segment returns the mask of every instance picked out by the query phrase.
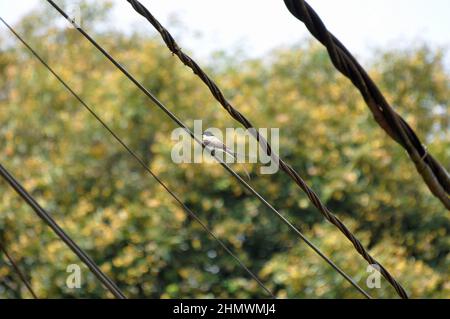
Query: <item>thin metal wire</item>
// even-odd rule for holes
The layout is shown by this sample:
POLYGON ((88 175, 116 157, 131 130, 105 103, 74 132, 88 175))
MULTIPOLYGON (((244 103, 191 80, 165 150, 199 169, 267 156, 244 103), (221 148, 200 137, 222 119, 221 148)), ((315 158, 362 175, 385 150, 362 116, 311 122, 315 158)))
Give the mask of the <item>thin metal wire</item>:
MULTIPOLYGON (((368 251, 356 237, 339 218, 330 211, 311 187, 307 184, 296 170, 282 159, 272 152, 270 144, 261 136, 257 130, 250 130, 265 152, 275 161, 280 165, 281 170, 285 172, 305 193, 310 201, 328 221, 339 229, 353 245, 358 253, 371 265, 377 265, 381 273, 386 279, 396 290, 401 297, 406 298, 407 296, 406 292, 385 267, 372 257, 368 251)), ((149 11, 146 7, 136 0, 127 0, 132 6, 134 10, 146 18, 161 35, 166 45, 172 53, 178 57, 185 65, 192 69, 195 74, 207 85, 211 93, 214 97, 227 111, 234 119, 243 125, 246 129, 252 129, 253 125, 247 118, 231 105, 218 86, 202 69, 194 60, 182 51, 172 36, 149 11)))
MULTIPOLYGON (((152 101, 161 109, 176 123, 182 128, 198 143, 204 148, 206 147, 201 140, 194 135, 194 133, 163 104, 117 61, 78 25, 75 21, 71 20, 69 16, 57 5, 51 0, 47 0, 66 20, 73 24, 74 27, 94 46, 115 66, 130 80, 152 101)), ((288 220, 269 203, 240 176, 235 172, 224 162, 221 159, 214 155, 215 159, 234 177, 248 190, 264 204, 268 208, 273 212, 292 230, 312 249, 334 269, 340 274, 353 286, 367 298, 371 298, 369 294, 366 292, 349 276, 324 254, 309 240, 288 220)))
POLYGON ((438 162, 426 149, 414 131, 404 119, 392 108, 375 83, 364 69, 344 45, 328 30, 323 22, 318 15, 306 1, 302 0, 284 0, 286 6, 293 16, 302 21, 313 36, 326 47, 333 64, 345 76, 358 88, 365 101, 377 122, 388 135, 405 149, 431 192, 435 197, 439 199, 446 208, 450 211, 450 176, 445 167, 438 162))
MULTIPOLYGON (((117 135, 96 113, 75 91, 48 65, 33 48, 10 27, 7 25, 14 34, 30 51, 57 79, 88 111, 114 138, 159 184, 170 194, 191 217, 195 219, 208 234, 222 246, 222 247, 261 287, 267 294, 273 298, 275 298, 275 296, 263 283, 259 277, 246 266, 237 255, 234 254, 223 241, 219 239, 195 213, 185 205, 177 195, 167 187, 165 183, 156 175, 152 171, 148 165, 117 135)), ((5 24, 4 20, 0 18, 5 24)))
POLYGON ((18 265, 14 259, 8 252, 2 243, 0 241, 0 249, 9 261, 11 265, 14 270, 18 275, 23 283, 26 287, 29 292, 33 297, 35 299, 39 299, 37 296, 28 280, 26 278, 25 274, 23 273, 18 265))
MULTIPOLYGON (((91 271, 116 298, 122 299, 126 298, 114 282, 105 274, 101 270, 89 256, 70 238, 51 216, 47 211, 43 209, 12 175, 0 163, 0 174, 8 183, 24 200, 35 212, 54 232, 81 260, 91 271)), ((2 22, 5 21, 1 18, 2 22)))

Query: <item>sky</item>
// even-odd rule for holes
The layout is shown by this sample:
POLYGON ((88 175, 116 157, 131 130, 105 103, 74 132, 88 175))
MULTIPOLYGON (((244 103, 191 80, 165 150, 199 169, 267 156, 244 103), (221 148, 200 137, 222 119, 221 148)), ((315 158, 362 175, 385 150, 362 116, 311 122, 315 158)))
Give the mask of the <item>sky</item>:
MULTIPOLYGON (((191 52, 196 58, 209 56, 211 52, 223 50, 233 53, 240 49, 245 51, 248 56, 262 56, 277 47, 291 45, 311 38, 303 24, 289 13, 282 0, 140 0, 165 25, 171 25, 175 20, 179 22, 175 34, 180 45, 191 52)), ((375 49, 384 48, 403 48, 426 41, 430 45, 450 48, 450 0, 309 0, 308 2, 318 13, 327 26, 356 56, 364 59, 371 56, 375 49)), ((126 0, 113 0, 115 7, 113 20, 116 28, 128 31, 134 28, 145 32, 154 33, 154 29, 140 16, 133 10, 126 0)), ((37 6, 54 10, 43 0, 0 0, 0 14, 6 21, 14 23, 23 15, 37 6)), ((450 63, 450 51, 446 56, 446 60, 450 63)), ((1 33, 6 32, 6 28, 0 27, 1 33)))

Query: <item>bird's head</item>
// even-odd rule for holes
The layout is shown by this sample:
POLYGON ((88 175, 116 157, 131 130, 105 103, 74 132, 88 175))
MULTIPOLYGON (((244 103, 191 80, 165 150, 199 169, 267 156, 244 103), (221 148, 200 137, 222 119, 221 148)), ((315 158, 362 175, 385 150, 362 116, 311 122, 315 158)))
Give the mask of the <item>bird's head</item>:
POLYGON ((209 131, 207 130, 203 132, 203 136, 206 137, 210 137, 215 136, 209 131))

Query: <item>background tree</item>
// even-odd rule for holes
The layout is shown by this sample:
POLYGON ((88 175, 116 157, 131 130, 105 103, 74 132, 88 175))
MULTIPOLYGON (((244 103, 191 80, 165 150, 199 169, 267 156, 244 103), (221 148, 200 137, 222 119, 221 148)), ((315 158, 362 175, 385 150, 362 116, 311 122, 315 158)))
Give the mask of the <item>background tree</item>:
MULTIPOLYGON (((13 172, 21 182, 130 297, 265 297, 261 289, 141 168, 52 76, 22 46, 6 33, 2 33, 0 56, 0 162, 13 172)), ((430 194, 405 154, 377 126, 354 87, 334 70, 324 49, 311 42, 274 52, 263 59, 240 59, 225 53, 216 54, 209 68, 234 104, 259 127, 281 127, 281 156, 300 171, 325 202, 358 236, 371 251, 403 284, 413 297, 450 298, 449 273, 450 219, 440 203, 430 194)), ((185 201, 279 297, 356 298, 361 296, 224 171, 215 164, 174 164, 171 160, 173 123, 75 31, 57 24, 55 13, 35 11, 15 26, 24 37, 107 122, 185 201)), ((141 33, 124 34, 107 25, 110 6, 90 3, 84 7, 92 22, 85 27, 95 33, 95 38, 185 122, 192 126, 194 119, 203 119, 204 127, 233 128, 235 124, 219 107, 196 77, 163 47, 160 40, 141 33)), ((395 107, 427 141, 431 152, 444 164, 450 157, 450 119, 449 115, 450 77, 440 50, 423 45, 407 51, 387 50, 378 52, 372 62, 371 74, 395 107)), ((30 277, 32 285, 40 297, 111 297, 84 267, 82 289, 72 290, 65 286, 67 264, 80 262, 49 230, 4 182, 0 182, 0 238, 30 277)), ((343 236, 325 221, 293 183, 281 173, 271 176, 258 176, 252 179, 252 184, 339 265, 365 286, 367 266, 343 236)), ((0 260, 0 298, 30 297, 1 255, 0 260)), ((370 291, 375 297, 395 297, 395 292, 382 280, 382 288, 370 291)))

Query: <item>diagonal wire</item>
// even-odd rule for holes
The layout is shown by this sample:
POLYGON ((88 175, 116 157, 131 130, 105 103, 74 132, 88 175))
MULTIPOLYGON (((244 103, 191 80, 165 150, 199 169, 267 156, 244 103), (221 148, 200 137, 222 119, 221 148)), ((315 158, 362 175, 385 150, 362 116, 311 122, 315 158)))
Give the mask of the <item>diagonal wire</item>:
POLYGON ((374 117, 377 122, 389 136, 402 146, 407 152, 432 194, 439 199, 446 208, 450 211, 450 175, 446 170, 427 150, 414 131, 409 125, 389 104, 377 86, 364 69, 342 43, 328 30, 323 22, 311 6, 305 0, 284 0, 285 4, 292 15, 303 22, 312 35, 326 47, 333 64, 345 76, 358 88, 374 117))
MULTIPOLYGON (((51 0, 47 0, 66 20, 73 24, 74 27, 94 46, 115 66, 130 80, 152 101, 170 117, 175 122, 182 128, 198 143, 204 148, 206 147, 203 142, 198 139, 193 132, 148 90, 137 80, 118 62, 90 36, 57 5, 51 0)), ((249 191, 260 200, 262 204, 268 208, 292 230, 314 251, 361 293, 367 298, 371 298, 369 294, 362 289, 356 282, 341 269, 316 246, 297 228, 285 217, 280 213, 243 179, 236 173, 225 163, 215 155, 213 155, 218 162, 249 191)), ((381 265, 380 268, 384 269, 381 265)))
POLYGON ((13 33, 31 52, 58 80, 88 111, 115 139, 159 184, 169 193, 192 218, 196 220, 207 233, 222 246, 222 247, 260 286, 264 289, 267 294, 274 298, 275 296, 262 282, 257 275, 250 270, 237 255, 233 253, 223 241, 219 239, 195 213, 185 205, 179 197, 165 185, 165 184, 135 152, 113 131, 77 93, 73 91, 69 85, 41 58, 33 48, 27 44, 23 38, 21 38, 0 16, 0 20, 7 25, 13 33))
POLYGON ((13 268, 20 278, 20 279, 26 287, 27 289, 33 297, 35 299, 39 299, 33 289, 31 285, 27 279, 24 273, 23 273, 18 265, 14 259, 8 252, 2 243, 0 241, 0 249, 9 261, 13 268))
MULTIPOLYGON (((108 290, 117 298, 122 299, 126 298, 114 282, 105 274, 101 270, 89 256, 72 240, 56 222, 51 215, 38 204, 34 199, 11 174, 0 163, 0 174, 5 180, 26 202, 35 212, 54 232, 82 261, 108 290)), ((3 23, 5 21, 1 18, 0 19, 3 23)))
POLYGON ((252 130, 253 126, 251 122, 242 114, 231 105, 215 82, 209 77, 195 61, 182 51, 172 36, 147 9, 138 0, 127 0, 133 7, 136 11, 147 19, 161 35, 165 43, 172 53, 178 57, 185 65, 192 69, 195 74, 206 84, 215 98, 228 112, 233 118, 239 122, 252 133, 267 154, 273 158, 279 164, 281 169, 290 177, 294 180, 297 185, 304 191, 311 202, 327 220, 339 229, 353 245, 358 253, 371 265, 376 265, 381 273, 394 288, 400 297, 407 298, 407 293, 397 280, 391 275, 387 269, 371 256, 367 249, 363 245, 339 218, 330 211, 320 199, 313 189, 309 187, 297 171, 272 152, 270 145, 257 130, 252 130))

